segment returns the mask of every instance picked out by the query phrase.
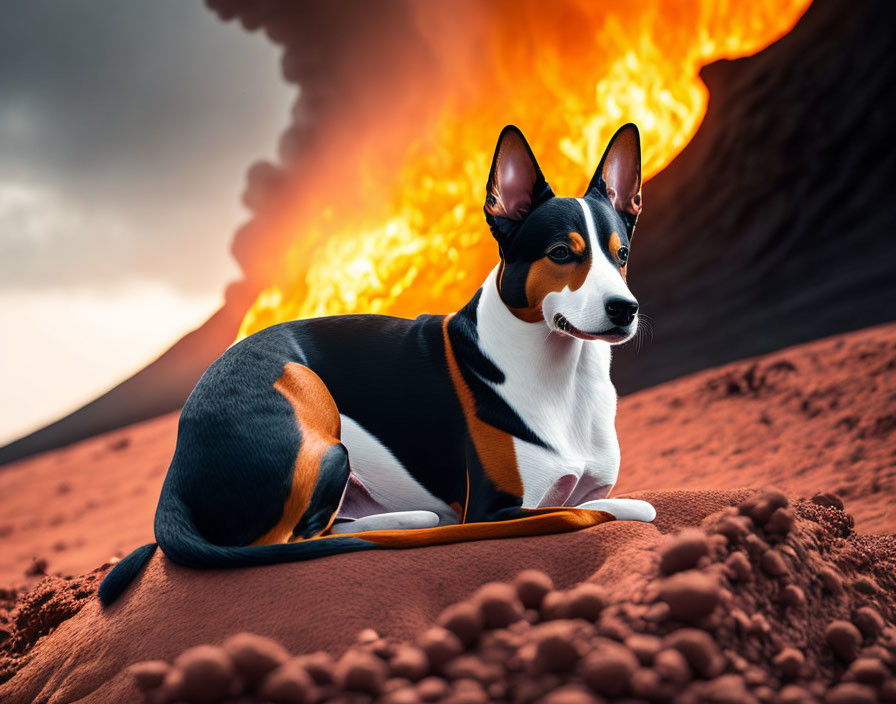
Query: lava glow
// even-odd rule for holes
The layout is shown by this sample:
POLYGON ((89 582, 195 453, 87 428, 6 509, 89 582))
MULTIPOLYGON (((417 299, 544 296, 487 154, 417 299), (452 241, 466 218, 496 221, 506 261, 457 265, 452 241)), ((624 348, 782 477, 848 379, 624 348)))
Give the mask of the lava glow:
POLYGON ((419 24, 443 67, 442 85, 432 88, 433 119, 402 122, 399 114, 384 116, 382 124, 365 126, 364 148, 349 153, 359 178, 361 197, 345 204, 343 183, 333 183, 330 203, 326 193, 316 209, 286 225, 293 236, 281 276, 261 293, 244 318, 240 338, 276 323, 303 317, 359 312, 406 316, 455 310, 467 300, 497 261, 497 249, 481 214, 485 183, 495 140, 504 123, 518 124, 526 135, 553 190, 560 195, 580 195, 593 172, 606 141, 620 124, 631 120, 641 127, 645 178, 666 166, 692 138, 706 111, 708 93, 697 72, 714 60, 752 55, 789 31, 809 5, 809 0, 661 0, 628 4, 570 0, 548 4, 475 4, 475 15, 459 15, 453 3, 420 3, 419 24), (375 144, 385 131, 407 144, 397 167, 378 158, 375 144), (375 185, 365 197, 364 183, 375 185))

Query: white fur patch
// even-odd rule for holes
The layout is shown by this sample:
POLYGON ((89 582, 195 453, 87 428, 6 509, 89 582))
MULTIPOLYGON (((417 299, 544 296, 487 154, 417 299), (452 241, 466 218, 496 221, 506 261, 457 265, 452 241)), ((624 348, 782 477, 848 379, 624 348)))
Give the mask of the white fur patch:
POLYGON ((491 386, 549 448, 543 447, 514 438, 514 450, 524 489, 523 507, 534 508, 566 492, 568 500, 586 495, 601 486, 613 485, 618 474, 619 452, 615 429, 616 394, 609 377, 610 345, 602 341, 587 341, 552 333, 546 322, 528 323, 514 316, 500 299, 493 271, 485 282, 477 311, 478 328, 481 350, 505 373, 505 383, 491 386))
POLYGON ((374 500, 389 512, 415 511, 420 510, 435 513, 442 525, 457 523, 457 514, 443 501, 426 490, 404 467, 385 445, 349 416, 341 415, 342 427, 341 440, 348 450, 351 471, 361 482, 374 500))

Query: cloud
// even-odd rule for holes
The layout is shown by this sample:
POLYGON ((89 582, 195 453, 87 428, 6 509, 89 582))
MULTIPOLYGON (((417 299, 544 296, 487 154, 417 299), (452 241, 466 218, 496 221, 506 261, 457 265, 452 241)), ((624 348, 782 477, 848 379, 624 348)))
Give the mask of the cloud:
POLYGON ((200 325, 223 301, 217 294, 189 295, 159 283, 139 282, 100 292, 84 290, 70 291, 54 289, 15 293, 0 291, 0 327, 3 343, 0 347, 0 387, 3 391, 3 402, 0 406, 0 445, 55 420, 105 392, 121 379, 139 370, 166 349, 170 340, 200 325))
POLYGON ((184 290, 219 290, 238 273, 227 252, 233 232, 246 215, 239 203, 246 167, 261 154, 273 153, 295 92, 278 79, 278 51, 262 38, 221 23, 199 3, 168 0, 139 3, 91 0, 62 4, 48 0, 15 0, 5 4, 0 23, 0 179, 6 200, 0 212, 0 280, 5 285, 40 287, 51 281, 96 288, 137 277, 157 280, 184 290), (44 217, 35 211, 47 206, 44 217))

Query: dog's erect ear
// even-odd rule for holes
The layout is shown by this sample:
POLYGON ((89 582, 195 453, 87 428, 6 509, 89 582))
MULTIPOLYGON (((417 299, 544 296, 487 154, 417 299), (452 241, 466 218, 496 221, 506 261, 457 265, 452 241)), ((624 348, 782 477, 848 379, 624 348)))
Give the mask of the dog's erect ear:
POLYGON ((513 234, 525 218, 537 207, 554 196, 539 167, 530 147, 520 130, 511 124, 501 131, 495 151, 486 189, 485 214, 493 233, 500 243, 503 239, 513 234))
POLYGON ((632 122, 620 127, 611 139, 592 179, 586 194, 600 193, 608 198, 617 212, 621 214, 628 227, 628 235, 632 235, 638 216, 642 210, 641 187, 641 161, 640 138, 638 129, 632 122))

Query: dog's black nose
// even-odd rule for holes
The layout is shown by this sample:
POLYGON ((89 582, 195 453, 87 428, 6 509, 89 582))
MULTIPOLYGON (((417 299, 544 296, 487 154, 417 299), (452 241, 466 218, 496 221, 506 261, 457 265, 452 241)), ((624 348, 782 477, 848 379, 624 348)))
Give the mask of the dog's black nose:
POLYGON ((608 317, 612 323, 618 326, 628 326, 632 321, 639 308, 638 303, 635 301, 617 297, 609 299, 605 305, 606 312, 608 317))

